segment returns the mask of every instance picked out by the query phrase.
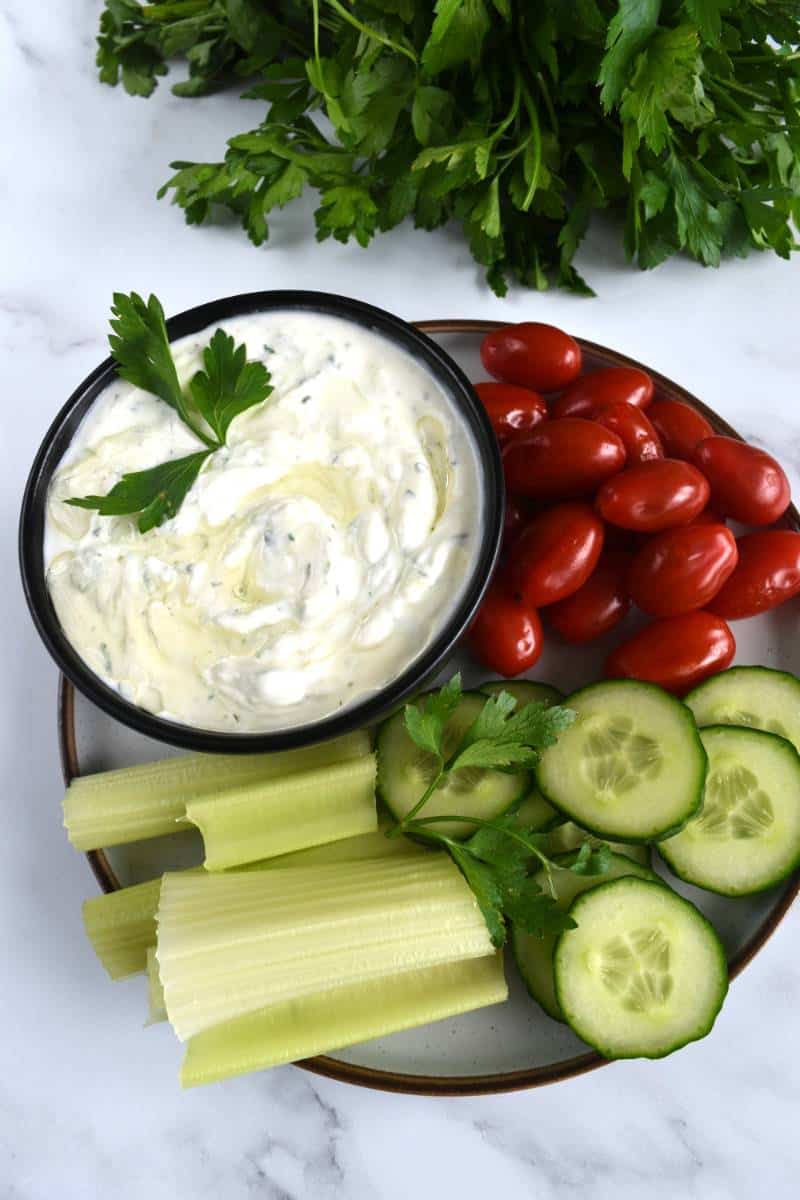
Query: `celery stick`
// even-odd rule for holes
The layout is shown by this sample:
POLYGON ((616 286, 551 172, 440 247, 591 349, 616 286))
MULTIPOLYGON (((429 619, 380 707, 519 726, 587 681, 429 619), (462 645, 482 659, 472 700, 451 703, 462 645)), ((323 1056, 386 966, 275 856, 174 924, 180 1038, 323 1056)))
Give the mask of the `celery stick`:
POLYGON ((148 1004, 149 1008, 147 1026, 167 1020, 167 1015, 164 1000, 164 995, 158 971, 158 965, 155 952, 155 945, 148 947, 146 953, 146 967, 148 982, 148 1004))
POLYGON ((375 798, 375 755, 368 756, 312 770, 300 772, 272 781, 249 784, 219 795, 192 801, 187 805, 187 817, 200 829, 204 841, 206 870, 215 871, 378 830, 375 798))
POLYGON ((489 956, 418 969, 310 995, 268 1007, 206 1030, 189 1039, 181 1071, 181 1085, 190 1087, 294 1061, 504 1001, 508 994, 500 952, 489 956))
POLYGON ((147 970, 147 948, 156 944, 156 915, 162 879, 158 878, 86 900, 81 908, 86 932, 98 957, 112 979, 119 979, 147 970))
POLYGON ((492 954, 492 945, 475 897, 449 856, 432 854, 313 867, 217 874, 168 874, 164 877, 158 913, 157 956, 169 1019, 181 1041, 222 1022, 266 1006, 337 987, 352 985, 405 971, 492 954))
POLYGON ((425 846, 406 837, 386 838, 384 825, 376 831, 300 850, 261 862, 254 863, 241 869, 270 869, 286 867, 301 867, 350 862, 368 859, 423 856, 442 852, 425 846))
POLYGON ((258 755, 188 755, 76 778, 69 786, 63 802, 64 822, 71 844, 84 851, 171 833, 190 826, 186 816, 186 805, 194 800, 260 781, 276 780, 299 771, 311 770, 366 756, 371 751, 368 733, 361 731, 309 748, 258 755))

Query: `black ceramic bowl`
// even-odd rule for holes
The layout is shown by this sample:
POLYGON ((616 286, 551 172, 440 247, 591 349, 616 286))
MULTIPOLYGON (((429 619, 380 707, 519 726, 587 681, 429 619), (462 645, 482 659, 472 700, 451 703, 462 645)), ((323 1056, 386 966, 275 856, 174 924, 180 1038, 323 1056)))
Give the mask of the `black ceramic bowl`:
POLYGON ((461 369, 429 338, 399 318, 361 302, 331 294, 301 291, 267 291, 228 297, 193 308, 170 319, 166 325, 171 341, 195 333, 218 321, 255 312, 295 309, 337 316, 380 333, 421 361, 453 400, 475 440, 484 483, 483 536, 476 563, 457 606, 429 647, 384 689, 330 717, 283 731, 237 734, 205 730, 163 719, 127 701, 95 675, 77 654, 61 628, 47 591, 43 563, 43 540, 47 494, 51 478, 85 413, 117 374, 112 359, 106 359, 76 389, 50 427, 33 464, 23 497, 19 538, 21 572, 27 602, 41 638, 61 671, 82 693, 111 716, 153 739, 198 751, 251 753, 311 745, 378 721, 431 678, 444 663, 473 618, 486 589, 499 554, 504 510, 502 468, 496 440, 482 405, 461 369))

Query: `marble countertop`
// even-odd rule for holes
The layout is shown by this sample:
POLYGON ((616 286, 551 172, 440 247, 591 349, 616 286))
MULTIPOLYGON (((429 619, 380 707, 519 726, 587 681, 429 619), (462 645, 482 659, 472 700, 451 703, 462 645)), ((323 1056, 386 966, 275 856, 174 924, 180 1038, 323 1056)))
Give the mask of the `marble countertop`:
POLYGON ((625 1063, 543 1090, 500 1097, 434 1101, 361 1091, 288 1068, 181 1095, 176 1047, 165 1027, 142 1033, 139 991, 123 983, 111 990, 82 935, 80 901, 96 887, 83 858, 69 849, 58 819, 61 788, 55 736, 56 673, 25 612, 14 556, 18 504, 28 466, 52 417, 75 385, 103 356, 111 290, 157 291, 169 313, 227 293, 292 285, 346 293, 414 318, 465 316, 547 320, 646 361, 699 394, 750 438, 778 453, 800 484, 800 352, 797 329, 800 265, 763 256, 710 271, 679 261, 644 276, 624 264, 616 235, 598 228, 589 240, 580 265, 600 295, 596 301, 517 290, 503 301, 488 293, 457 230, 424 235, 402 227, 366 251, 312 240, 309 202, 294 205, 276 221, 269 247, 257 251, 228 225, 189 230, 178 211, 153 197, 173 158, 217 158, 227 137, 258 117, 233 95, 189 102, 175 99, 165 86, 147 103, 96 83, 93 61, 97 0, 68 0, 46 5, 0 0, 0 110, 3 114, 4 169, 0 175, 0 365, 5 431, 2 441, 0 748, 3 832, 0 852, 0 1197, 17 1200, 184 1200, 189 1198, 290 1200, 405 1200, 411 1196, 556 1200, 686 1200, 785 1200, 798 1193, 800 939, 796 910, 734 986, 712 1037, 661 1063, 625 1063))

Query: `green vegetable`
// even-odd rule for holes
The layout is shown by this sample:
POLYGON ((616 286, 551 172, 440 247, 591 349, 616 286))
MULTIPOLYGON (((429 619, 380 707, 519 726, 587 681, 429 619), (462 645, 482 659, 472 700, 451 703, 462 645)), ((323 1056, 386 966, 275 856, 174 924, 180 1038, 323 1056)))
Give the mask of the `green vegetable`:
POLYGON ((508 992, 500 954, 493 955, 400 972, 272 1005, 211 1028, 189 1039, 181 1071, 181 1085, 189 1087, 305 1058, 507 1000, 508 992))
MULTIPOLYGON (((420 704, 405 706, 405 728, 417 747, 434 756, 439 766, 424 793, 387 835, 409 834, 446 847, 475 894, 495 946, 501 946, 506 939, 508 919, 533 936, 543 937, 572 927, 571 919, 558 904, 553 872, 559 868, 542 850, 546 835, 520 824, 516 811, 488 820, 461 813, 421 817, 417 815, 452 773, 466 768, 511 771, 536 766, 541 750, 556 743, 559 733, 569 727, 576 714, 547 701, 525 704, 517 711, 517 700, 506 691, 487 698, 481 711, 447 755, 445 751, 445 728, 462 700, 460 676, 456 674, 439 692, 428 695, 420 704), (477 831, 465 842, 443 832, 440 826, 449 822, 459 829, 465 824, 475 826, 477 831), (546 888, 528 874, 532 857, 542 870, 546 888)), ((569 869, 581 874, 602 874, 608 867, 608 846, 594 845, 584 842, 569 869)))
POLYGON ((94 897, 84 902, 82 908, 85 931, 100 961, 112 979, 116 980, 145 971, 147 967, 147 949, 156 943, 156 916, 162 879, 158 878, 94 897))
POLYGON ((510 278, 541 289, 550 281, 579 292, 591 291, 574 267, 574 257, 595 212, 609 208, 623 216, 625 253, 645 269, 682 250, 708 266, 753 249, 771 249, 784 258, 796 247, 792 225, 800 213, 800 139, 798 133, 800 10, 795 0, 549 0, 535 5, 496 0, 311 0, 285 0, 269 6, 254 0, 185 0, 141 5, 131 0, 106 0, 96 56, 101 79, 140 97, 151 94, 170 57, 184 56, 190 76, 173 89, 181 96, 200 96, 239 76, 251 81, 245 96, 270 107, 252 131, 231 137, 223 162, 178 162, 159 195, 171 192, 191 225, 204 222, 216 205, 231 210, 256 245, 267 240, 272 215, 310 187, 318 192, 317 237, 368 244, 374 235, 410 217, 423 230, 458 220, 492 287, 502 295, 510 278))
POLYGON ((446 854, 429 854, 279 870, 169 873, 163 877, 158 911, 157 960, 169 1020, 181 1040, 248 1012, 314 995, 336 987, 354 986, 401 972, 492 955, 492 944, 472 894, 446 854))
POLYGON ((76 777, 69 785, 63 801, 64 824, 71 844, 84 851, 170 834, 191 827, 185 811, 190 803, 237 789, 275 781, 368 756, 370 752, 370 740, 366 731, 358 731, 311 747, 266 754, 193 754, 76 777))
POLYGON ((105 496, 93 495, 65 500, 68 505, 96 510, 103 516, 136 515, 139 532, 144 533, 174 517, 208 457, 224 444, 231 421, 239 414, 264 401, 272 392, 269 372, 261 362, 247 362, 245 345, 236 346, 233 339, 218 328, 203 353, 205 371, 198 371, 189 383, 188 398, 181 388, 167 335, 163 307, 153 294, 147 303, 137 294, 115 293, 109 343, 121 378, 159 397, 177 412, 183 422, 207 449, 147 469, 124 474, 105 496), (203 419, 214 434, 213 438, 206 434, 198 417, 203 419))

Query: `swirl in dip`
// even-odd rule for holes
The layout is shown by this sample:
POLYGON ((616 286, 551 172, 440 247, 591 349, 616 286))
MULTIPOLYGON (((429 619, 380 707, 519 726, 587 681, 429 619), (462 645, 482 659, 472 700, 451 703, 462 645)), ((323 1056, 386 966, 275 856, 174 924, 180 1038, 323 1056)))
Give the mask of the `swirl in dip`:
POLYGON ((86 664, 125 699, 160 716, 198 728, 231 732, 267 732, 319 720, 379 690, 410 665, 440 631, 465 588, 479 547, 482 486, 475 445, 451 398, 419 361, 384 337, 347 320, 288 310, 226 320, 171 345, 182 384, 201 366, 201 353, 218 326, 246 345, 249 359, 261 359, 271 372, 274 391, 267 401, 234 419, 225 446, 209 458, 174 519, 141 535, 133 517, 106 517, 64 504, 66 498, 107 492, 125 472, 141 470, 202 448, 174 411, 157 397, 118 380, 94 401, 54 474, 48 497, 44 550, 48 588, 63 631, 86 664))

